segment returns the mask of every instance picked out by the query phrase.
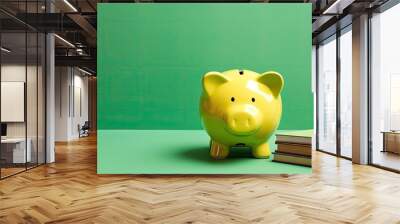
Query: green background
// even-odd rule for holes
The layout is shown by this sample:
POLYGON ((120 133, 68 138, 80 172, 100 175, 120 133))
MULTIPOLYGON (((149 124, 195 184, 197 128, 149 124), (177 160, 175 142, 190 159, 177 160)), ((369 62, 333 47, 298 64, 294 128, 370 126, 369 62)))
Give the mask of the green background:
POLYGON ((282 95, 283 103, 283 114, 279 129, 312 129, 313 109, 313 100, 311 92, 311 4, 99 4, 98 19, 98 129, 201 129, 198 105, 201 88, 201 77, 208 71, 223 71, 237 68, 253 70, 260 73, 271 70, 279 71, 284 77, 285 85, 282 95))
POLYGON ((282 93, 283 113, 279 129, 311 129, 313 125, 313 100, 311 90, 311 4, 200 4, 98 4, 98 173, 284 173, 291 167, 301 173, 309 168, 280 164, 243 157, 243 163, 224 163, 226 167, 216 172, 211 172, 207 149, 208 141, 206 133, 202 129, 198 107, 201 90, 201 77, 208 71, 223 71, 233 69, 249 69, 260 73, 271 70, 279 71, 285 78, 285 86, 282 93), (197 163, 181 156, 173 157, 164 154, 172 155, 179 150, 189 150, 193 148, 202 149, 201 153, 192 155, 208 160, 197 163), (174 130, 193 130, 178 134, 174 130), (270 164, 266 167, 259 163, 270 164), (267 168, 272 165, 274 169, 267 168))

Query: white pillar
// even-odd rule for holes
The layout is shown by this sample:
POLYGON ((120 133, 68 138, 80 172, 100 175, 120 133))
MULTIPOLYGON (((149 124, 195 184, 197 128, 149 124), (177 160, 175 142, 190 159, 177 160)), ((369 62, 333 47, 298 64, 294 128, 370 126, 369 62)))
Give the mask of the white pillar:
MULTIPOLYGON (((50 163, 55 162, 55 146, 54 142, 55 126, 55 45, 54 34, 50 33, 46 35, 46 97, 46 163, 50 163)), ((54 12, 54 6, 50 1, 46 1, 46 12, 54 12)))
POLYGON ((46 41, 47 48, 46 57, 47 62, 46 81, 46 129, 46 163, 51 163, 55 161, 55 147, 54 143, 55 123, 55 55, 54 50, 55 52, 54 35, 52 34, 47 34, 46 41))
POLYGON ((312 51, 311 70, 311 82, 312 82, 311 86, 311 90, 313 94, 313 115, 314 113, 313 120, 313 129, 312 148, 314 150, 316 150, 316 140, 317 132, 316 134, 317 121, 316 116, 317 118, 317 114, 316 114, 318 111, 316 107, 317 103, 316 101, 317 99, 316 95, 317 89, 316 77, 317 73, 316 69, 317 67, 316 63, 317 63, 316 55, 316 51, 317 49, 315 45, 312 45, 312 51))
POLYGON ((361 164, 368 164, 368 15, 364 14, 353 19, 352 28, 352 71, 353 75, 352 82, 352 93, 353 97, 352 102, 352 159, 354 163, 361 164))

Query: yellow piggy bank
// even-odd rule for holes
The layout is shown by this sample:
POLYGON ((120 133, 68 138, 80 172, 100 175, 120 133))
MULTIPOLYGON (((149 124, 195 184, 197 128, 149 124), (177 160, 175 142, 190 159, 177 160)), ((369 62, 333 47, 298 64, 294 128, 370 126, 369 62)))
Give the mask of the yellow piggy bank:
POLYGON ((223 72, 209 72, 202 78, 203 92, 200 101, 200 111, 204 128, 211 138, 210 149, 210 154, 213 159, 225 159, 229 154, 230 148, 234 146, 246 146, 251 148, 253 156, 257 158, 269 158, 271 152, 267 141, 277 128, 279 124, 282 112, 281 93, 284 83, 282 76, 279 73, 272 71, 261 74, 247 70, 231 70, 223 72))

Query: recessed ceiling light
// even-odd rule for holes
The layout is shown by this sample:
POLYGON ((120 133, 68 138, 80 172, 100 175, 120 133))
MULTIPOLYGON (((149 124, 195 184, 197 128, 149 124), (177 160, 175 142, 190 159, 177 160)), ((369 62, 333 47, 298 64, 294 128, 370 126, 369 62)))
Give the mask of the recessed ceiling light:
POLYGON ((53 35, 68 45, 73 48, 75 48, 75 45, 74 45, 70 42, 60 36, 56 34, 53 35))
POLYGON ((67 0, 63 0, 65 4, 67 4, 74 12, 78 12, 78 10, 67 0))
POLYGON ((94 75, 93 74, 85 70, 78 67, 78 71, 79 70, 84 73, 90 76, 94 75))
POLYGON ((10 53, 12 51, 4 47, 1 47, 1 51, 3 51, 7 53, 10 53))
POLYGON ((354 0, 337 0, 327 8, 322 14, 326 15, 327 14, 342 14, 344 9, 350 5, 350 4, 354 2, 354 0))

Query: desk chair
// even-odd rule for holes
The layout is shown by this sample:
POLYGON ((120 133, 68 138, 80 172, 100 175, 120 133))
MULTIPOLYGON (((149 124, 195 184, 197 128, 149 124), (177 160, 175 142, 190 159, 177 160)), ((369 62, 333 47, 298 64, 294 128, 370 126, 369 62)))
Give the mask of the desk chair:
POLYGON ((85 121, 85 122, 80 128, 80 125, 78 125, 79 138, 83 137, 87 137, 89 134, 90 124, 89 126, 89 121, 85 121))

